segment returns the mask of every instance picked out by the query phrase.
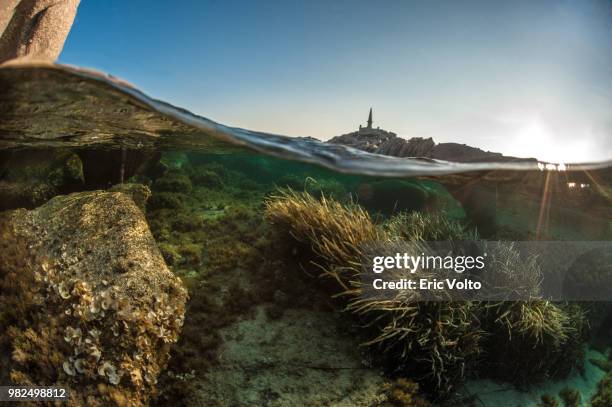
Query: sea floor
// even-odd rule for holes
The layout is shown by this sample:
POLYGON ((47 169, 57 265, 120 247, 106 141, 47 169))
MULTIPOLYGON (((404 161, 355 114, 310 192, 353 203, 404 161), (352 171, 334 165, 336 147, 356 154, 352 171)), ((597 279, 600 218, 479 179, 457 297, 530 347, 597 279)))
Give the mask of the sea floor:
POLYGON ((541 405, 541 396, 546 395, 556 396, 565 388, 575 389, 580 392, 583 406, 589 406, 588 402, 596 392, 598 382, 607 374, 589 361, 593 359, 606 360, 605 355, 595 349, 587 348, 584 359, 584 373, 575 372, 563 380, 546 382, 532 388, 527 391, 522 391, 508 384, 494 382, 490 380, 468 380, 460 391, 474 397, 476 406, 490 407, 535 407, 541 405))
MULTIPOLYGON (((333 406, 340 407, 363 406, 378 406, 386 400, 383 390, 383 384, 389 381, 381 372, 368 366, 367 354, 360 350, 359 341, 346 323, 346 317, 339 313, 299 309, 288 310, 280 318, 271 320, 267 315, 266 306, 258 306, 249 318, 242 319, 225 328, 220 332, 223 343, 218 350, 219 355, 218 364, 203 374, 189 379, 197 390, 191 395, 190 405, 249 406, 333 406)), ((580 393, 583 401, 582 406, 589 406, 588 402, 596 392, 598 382, 605 376, 605 372, 590 362, 591 358, 605 360, 605 354, 591 348, 586 348, 583 373, 575 372, 563 380, 546 382, 527 390, 520 390, 507 383, 500 383, 485 379, 467 381, 458 391, 458 400, 465 400, 460 405, 485 407, 540 407, 542 394, 557 396, 565 388, 577 389, 580 393)), ((433 406, 459 405, 448 401, 433 406)))
POLYGON ((253 318, 240 321, 222 330, 223 344, 219 350, 219 365, 204 375, 199 384, 199 395, 203 401, 220 402, 224 405, 267 406, 363 406, 374 405, 381 399, 380 390, 384 379, 375 371, 364 366, 357 341, 343 327, 340 315, 323 312, 295 310, 288 311, 278 320, 270 321, 263 307, 258 307, 253 318))

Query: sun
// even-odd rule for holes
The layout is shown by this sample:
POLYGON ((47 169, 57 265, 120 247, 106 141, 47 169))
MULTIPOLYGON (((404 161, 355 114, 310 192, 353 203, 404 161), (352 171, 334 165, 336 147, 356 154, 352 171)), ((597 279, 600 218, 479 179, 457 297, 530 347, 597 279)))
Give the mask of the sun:
POLYGON ((532 119, 519 127, 516 135, 512 141, 512 150, 514 155, 525 157, 532 157, 542 161, 557 163, 569 163, 584 162, 588 161, 589 155, 589 147, 588 138, 576 136, 571 138, 565 137, 561 138, 547 123, 539 119, 532 119))

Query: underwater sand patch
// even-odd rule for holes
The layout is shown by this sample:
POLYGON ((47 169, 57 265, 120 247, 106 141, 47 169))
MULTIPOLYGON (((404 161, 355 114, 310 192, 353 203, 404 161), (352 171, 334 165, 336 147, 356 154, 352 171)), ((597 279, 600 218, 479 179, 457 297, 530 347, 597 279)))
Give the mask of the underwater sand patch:
POLYGON ((356 338, 343 331, 337 314, 304 310, 287 310, 280 319, 268 320, 263 307, 258 307, 253 318, 242 320, 222 330, 224 342, 220 350, 220 365, 206 374, 199 384, 203 401, 220 402, 224 405, 256 405, 277 406, 322 405, 346 406, 369 405, 380 400, 380 389, 384 379, 375 370, 364 367, 356 338))

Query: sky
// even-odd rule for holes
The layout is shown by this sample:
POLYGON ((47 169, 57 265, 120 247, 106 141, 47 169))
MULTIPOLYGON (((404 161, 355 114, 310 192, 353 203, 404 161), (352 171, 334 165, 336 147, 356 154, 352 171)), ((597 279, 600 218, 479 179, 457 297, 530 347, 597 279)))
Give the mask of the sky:
POLYGON ((374 124, 404 137, 432 137, 437 142, 458 142, 514 156, 531 157, 557 162, 580 162, 612 159, 612 0, 414 1, 309 0, 247 1, 228 0, 170 1, 140 0, 82 0, 59 62, 98 69, 130 82, 149 95, 227 125, 292 136, 310 136, 325 140, 354 130, 366 122, 369 107, 374 109, 374 124))

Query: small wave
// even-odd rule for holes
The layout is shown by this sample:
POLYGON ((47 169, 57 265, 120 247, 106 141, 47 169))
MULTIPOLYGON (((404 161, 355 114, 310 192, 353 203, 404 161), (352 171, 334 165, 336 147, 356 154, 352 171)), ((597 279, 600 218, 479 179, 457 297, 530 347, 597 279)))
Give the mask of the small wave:
POLYGON ((311 138, 298 138, 260 132, 223 125, 162 101, 151 98, 131 85, 111 76, 90 70, 55 64, 30 62, 6 64, 0 67, 0 149, 76 147, 81 148, 135 148, 182 149, 223 153, 250 150, 281 158, 316 164, 343 173, 383 176, 430 176, 484 170, 515 170, 564 171, 597 169, 612 166, 612 162, 562 164, 544 163, 533 160, 502 162, 459 163, 425 158, 400 158, 369 153, 346 146, 327 143, 311 138))

